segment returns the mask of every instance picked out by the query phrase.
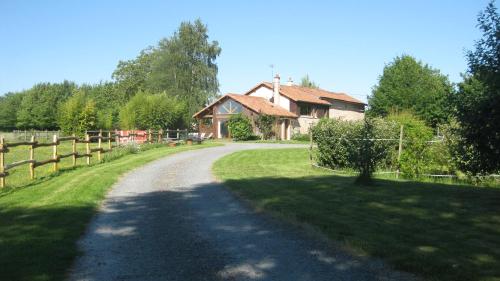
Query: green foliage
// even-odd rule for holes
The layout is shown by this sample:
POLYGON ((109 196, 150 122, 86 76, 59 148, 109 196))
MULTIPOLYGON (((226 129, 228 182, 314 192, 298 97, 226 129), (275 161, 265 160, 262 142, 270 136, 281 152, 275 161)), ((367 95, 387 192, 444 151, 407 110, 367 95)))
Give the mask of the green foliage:
POLYGON ((368 100, 370 108, 367 114, 371 116, 386 116, 392 112, 398 112, 408 110, 412 111, 430 126, 435 127, 439 124, 446 122, 450 114, 448 106, 449 97, 453 90, 451 85, 447 77, 438 71, 408 55, 395 58, 393 62, 384 67, 383 73, 368 100))
POLYGON ((65 81, 59 84, 43 83, 35 85, 34 87, 22 93, 23 97, 17 115, 17 122, 16 127, 22 129, 58 129, 57 122, 58 118, 57 109, 61 103, 71 96, 73 90, 75 89, 76 85, 71 82, 65 81))
POLYGON ((363 126, 358 134, 358 139, 354 148, 350 153, 352 160, 352 165, 359 173, 357 180, 358 182, 368 184, 372 182, 372 175, 378 166, 387 161, 390 157, 395 145, 395 142, 388 139, 394 139, 397 135, 397 126, 392 122, 388 122, 382 119, 377 119, 365 118, 363 126))
POLYGON ((433 130, 425 124, 425 122, 420 120, 411 114, 409 113, 401 113, 403 114, 392 115, 388 117, 389 120, 396 121, 399 125, 403 125, 404 136, 403 149, 399 163, 400 170, 404 173, 405 176, 410 178, 417 177, 424 172, 431 162, 430 145, 428 142, 433 139, 433 130))
POLYGON ((310 79, 309 75, 306 74, 301 80, 300 86, 310 88, 315 88, 315 89, 319 88, 319 85, 310 79))
POLYGON ((236 115, 232 115, 228 121, 228 128, 231 136, 234 140, 238 141, 251 139, 253 135, 253 131, 251 122, 249 118, 241 114, 234 114, 236 115))
POLYGON ((297 133, 292 135, 291 139, 295 141, 305 142, 309 142, 310 140, 310 135, 308 134, 303 134, 297 133))
POLYGON ((312 128, 313 139, 317 144, 318 147, 317 160, 320 165, 335 169, 351 168, 360 171, 363 176, 369 176, 377 166, 386 165, 390 163, 391 153, 398 142, 390 141, 379 141, 374 139, 393 139, 397 137, 397 127, 395 123, 376 118, 377 119, 362 121, 345 121, 334 119, 322 119, 317 125, 312 128))
POLYGON ((16 129, 16 115, 20 107, 22 101, 23 95, 20 93, 8 93, 5 95, 0 97, 0 130, 11 130, 16 129))
POLYGON ((151 47, 142 51, 136 59, 119 63, 113 75, 119 90, 125 92, 126 96, 131 96, 140 91, 159 92, 165 92, 183 102, 186 106, 184 117, 187 124, 191 120, 191 116, 217 95, 219 85, 217 78, 218 69, 215 60, 219 56, 221 49, 216 41, 209 42, 208 29, 199 19, 194 22, 183 22, 176 33, 172 37, 161 40, 156 47, 151 47))
POLYGON ((165 129, 169 127, 174 127, 182 122, 182 116, 185 108, 183 104, 175 99, 163 93, 154 95, 142 92, 140 92, 133 97, 123 108, 120 112, 120 121, 122 129, 165 129))
POLYGON ((275 134, 275 130, 276 120, 277 120, 275 116, 262 114, 255 119, 256 126, 259 130, 262 135, 262 139, 266 140, 272 138, 275 134))
POLYGON ((87 96, 82 90, 77 90, 74 95, 61 105, 59 109, 59 113, 58 124, 62 131, 68 134, 72 134, 83 135, 86 130, 97 129, 97 110, 94 101, 87 96))
POLYGON ((476 175, 500 172, 500 77, 499 73, 500 65, 500 16, 492 0, 478 18, 478 25, 483 33, 482 38, 476 42, 474 51, 468 52, 467 56, 469 68, 469 74, 464 77, 464 81, 459 84, 459 90, 454 100, 456 117, 460 125, 456 129, 461 138, 457 139, 459 150, 464 152, 464 156, 458 163, 461 168, 468 173, 476 175))

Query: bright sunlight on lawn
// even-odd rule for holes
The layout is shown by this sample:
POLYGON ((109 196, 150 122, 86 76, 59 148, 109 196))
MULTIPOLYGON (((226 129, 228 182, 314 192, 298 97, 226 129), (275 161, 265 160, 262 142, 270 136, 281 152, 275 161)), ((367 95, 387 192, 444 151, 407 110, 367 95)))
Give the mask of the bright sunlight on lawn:
POLYGON ((353 184, 355 178, 346 176, 337 176, 328 171, 310 167, 307 149, 283 149, 279 150, 255 150, 238 152, 222 158, 214 166, 214 173, 234 191, 253 202, 256 207, 267 210, 280 217, 306 223, 314 226, 334 240, 342 242, 361 253, 382 258, 397 269, 411 272, 431 280, 500 280, 500 189, 415 182, 377 179, 375 186, 361 186, 353 184))
POLYGON ((123 173, 146 163, 170 154, 182 151, 213 146, 218 144, 203 144, 203 145, 155 148, 136 154, 130 154, 106 163, 64 171, 59 174, 40 179, 22 187, 0 190, 0 280, 63 280, 67 270, 78 253, 76 242, 83 233, 87 224, 91 219, 97 207, 109 189, 123 173))

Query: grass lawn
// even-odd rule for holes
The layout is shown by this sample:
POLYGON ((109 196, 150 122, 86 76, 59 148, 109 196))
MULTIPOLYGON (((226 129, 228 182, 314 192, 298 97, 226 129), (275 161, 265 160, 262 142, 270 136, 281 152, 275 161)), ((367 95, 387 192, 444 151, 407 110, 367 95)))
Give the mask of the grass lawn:
POLYGON ((479 188, 465 185, 457 186, 443 184, 377 179, 375 186, 355 186, 353 177, 333 175, 330 171, 310 167, 307 149, 282 149, 277 150, 253 150, 238 152, 225 157, 216 162, 213 169, 218 178, 222 179, 230 189, 248 199, 258 208, 267 210, 279 217, 312 225, 336 241, 342 242, 359 253, 382 258, 396 269, 412 272, 429 280, 500 280, 500 188, 479 188))
POLYGON ((0 280, 63 280, 67 271, 78 252, 76 242, 84 232, 87 224, 95 213, 97 207, 109 189, 123 173, 151 161, 176 152, 213 146, 218 144, 207 143, 202 145, 156 148, 135 154, 126 155, 112 161, 88 167, 81 167, 61 172, 57 175, 43 178, 21 187, 0 190, 0 280))
MULTIPOLYGON (((29 176, 29 165, 25 164, 9 170, 10 175, 6 179, 8 187, 19 187, 31 183, 29 176)), ((11 148, 9 152, 5 154, 5 160, 6 164, 29 159, 29 146, 19 146, 11 148)), ((38 161, 52 159, 52 147, 40 147, 35 149, 34 158, 38 161)), ((36 178, 45 178, 53 173, 53 168, 52 163, 35 168, 35 174, 36 178)), ((72 145, 70 140, 62 143, 58 146, 58 155, 66 154, 72 152, 72 145)), ((59 162, 59 168, 63 169, 72 168, 72 157, 64 158, 59 162)), ((77 146, 77 151, 82 154, 86 154, 86 144, 78 143, 77 146)), ((77 166, 86 166, 86 158, 77 158, 77 166)), ((97 164, 97 154, 95 151, 91 160, 91 164, 97 164)), ((91 143, 90 148, 97 148, 97 143, 91 143)), ((103 142, 103 147, 107 149, 108 145, 107 142, 103 142)), ((104 153, 103 157, 107 155, 104 153)))

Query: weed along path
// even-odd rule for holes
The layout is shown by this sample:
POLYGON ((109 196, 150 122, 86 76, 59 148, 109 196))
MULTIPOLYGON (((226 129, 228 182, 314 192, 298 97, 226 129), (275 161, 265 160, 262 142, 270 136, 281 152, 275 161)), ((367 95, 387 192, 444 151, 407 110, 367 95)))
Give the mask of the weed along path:
POLYGON ((80 244, 82 254, 75 263, 69 274, 69 280, 310 280, 407 280, 409 275, 389 270, 379 262, 356 258, 340 250, 336 250, 295 227, 287 225, 253 211, 238 200, 213 178, 211 171, 212 163, 220 157, 239 150, 258 148, 284 148, 284 145, 270 144, 228 144, 224 146, 184 152, 170 156, 142 167, 128 174, 119 181, 108 195, 98 215, 94 218, 80 244))

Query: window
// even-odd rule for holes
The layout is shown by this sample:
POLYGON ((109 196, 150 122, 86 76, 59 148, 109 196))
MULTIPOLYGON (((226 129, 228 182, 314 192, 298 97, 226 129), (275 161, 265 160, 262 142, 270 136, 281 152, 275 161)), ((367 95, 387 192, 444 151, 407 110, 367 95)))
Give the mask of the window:
POLYGON ((230 99, 228 99, 217 107, 217 113, 220 114, 237 114, 242 112, 242 108, 241 104, 230 99))
POLYGON ((301 104, 300 107, 300 115, 302 115, 311 116, 312 114, 312 106, 308 104, 301 104))

